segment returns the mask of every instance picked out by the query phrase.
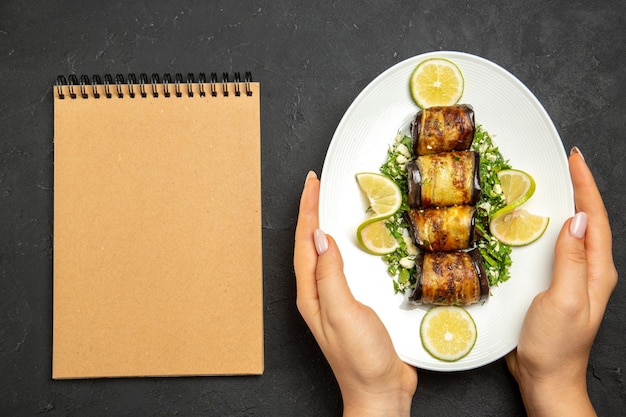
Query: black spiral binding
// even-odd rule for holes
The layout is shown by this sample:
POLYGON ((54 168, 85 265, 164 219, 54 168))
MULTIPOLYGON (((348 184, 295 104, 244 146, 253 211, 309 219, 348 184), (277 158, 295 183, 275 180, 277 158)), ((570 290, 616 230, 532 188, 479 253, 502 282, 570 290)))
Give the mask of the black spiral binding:
MULTIPOLYGON (((79 77, 73 73, 67 77, 59 75, 56 80, 57 97, 64 100, 66 96, 63 86, 67 86, 67 92, 71 100, 80 97, 86 99, 90 97, 98 99, 102 97, 98 86, 104 86, 104 97, 109 98, 115 97, 124 98, 126 93, 131 98, 140 97, 145 99, 149 95, 155 98, 159 97, 159 83, 163 88, 163 94, 166 98, 175 97, 194 97, 194 83, 198 86, 197 90, 200 97, 204 97, 208 94, 204 87, 208 83, 210 87, 209 94, 213 97, 218 97, 220 88, 222 96, 229 96, 229 86, 231 82, 228 73, 224 72, 220 82, 217 73, 212 72, 208 81, 205 73, 199 73, 197 84, 193 73, 188 73, 186 79, 179 73, 175 74, 174 78, 168 73, 163 74, 162 80, 158 73, 153 73, 149 79, 147 73, 140 73, 138 80, 134 73, 129 73, 126 78, 121 74, 116 74, 114 79, 111 74, 104 74, 104 82, 99 75, 88 76, 83 74, 79 77), (183 88, 185 83, 188 88, 183 88)), ((251 72, 245 72, 243 81, 239 72, 235 72, 233 77, 234 91, 234 96, 242 96, 242 85, 246 96, 252 96, 251 84, 252 80, 251 72)))

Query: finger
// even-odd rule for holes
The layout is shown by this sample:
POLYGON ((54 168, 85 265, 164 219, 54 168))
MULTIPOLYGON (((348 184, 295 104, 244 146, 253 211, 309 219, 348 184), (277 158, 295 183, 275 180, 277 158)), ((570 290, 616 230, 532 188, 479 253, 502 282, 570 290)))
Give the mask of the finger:
POLYGON ((319 189, 320 184, 315 173, 311 171, 307 176, 304 189, 301 198, 297 225, 295 235, 294 258, 294 267, 296 278, 298 307, 305 320, 310 327, 309 319, 313 317, 319 309, 315 277, 317 261, 317 256, 313 239, 313 233, 319 227, 318 212, 319 189))
POLYGON ((343 259, 334 239, 319 230, 315 237, 318 242, 318 247, 322 247, 326 250, 320 254, 318 258, 316 274, 317 280, 317 289, 319 296, 320 307, 322 314, 329 318, 338 317, 350 307, 355 301, 347 283, 343 270, 343 259))
POLYGON ((562 227, 556 242, 552 280, 549 290, 554 296, 558 297, 563 301, 571 302, 572 307, 577 307, 588 304, 587 257, 584 237, 587 224, 587 215, 583 212, 579 212, 575 216, 564 223, 562 227))
POLYGON ((592 174, 579 151, 575 147, 569 158, 570 171, 574 188, 576 211, 585 211, 588 215, 588 226, 585 238, 585 243, 589 265, 589 288, 602 306, 604 306, 615 286, 617 279, 617 274, 614 266, 612 252, 612 236, 608 217, 606 209, 592 174))
MULTIPOLYGON (((596 226, 600 227, 601 231, 610 233, 610 229, 607 212, 601 196, 593 176, 580 152, 576 150, 572 152, 569 158, 569 167, 574 189, 574 195, 576 211, 583 211, 587 213, 596 226)), ((610 240, 604 244, 611 245, 610 240)))

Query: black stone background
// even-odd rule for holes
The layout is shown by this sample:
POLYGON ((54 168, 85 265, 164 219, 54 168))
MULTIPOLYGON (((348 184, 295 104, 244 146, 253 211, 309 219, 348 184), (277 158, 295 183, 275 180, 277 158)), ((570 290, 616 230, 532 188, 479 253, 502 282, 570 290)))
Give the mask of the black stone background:
MULTIPOLYGON (((223 1, 63 1, 1 0, 0 13, 0 416, 338 416, 341 411, 340 395, 334 377, 296 309, 292 246, 299 196, 308 169, 320 172, 330 139, 345 110, 360 91, 382 71, 411 56, 434 50, 458 50, 480 55, 508 69, 529 87, 551 115, 567 150, 578 144, 595 174, 612 222, 617 271, 624 272, 624 179, 626 175, 625 116, 626 1, 537 0, 502 2, 494 0, 390 1, 312 1, 292 0, 223 1), (230 72, 250 70, 262 86, 262 170, 266 371, 262 377, 213 377, 52 381, 51 374, 53 139, 52 86, 58 74, 230 72)), ((412 415, 475 416, 525 416, 518 390, 502 359, 476 370, 456 373, 421 372, 412 415)), ((589 392, 600 416, 624 415, 626 392, 624 386, 626 289, 620 282, 613 296, 591 354, 588 371, 589 392)))

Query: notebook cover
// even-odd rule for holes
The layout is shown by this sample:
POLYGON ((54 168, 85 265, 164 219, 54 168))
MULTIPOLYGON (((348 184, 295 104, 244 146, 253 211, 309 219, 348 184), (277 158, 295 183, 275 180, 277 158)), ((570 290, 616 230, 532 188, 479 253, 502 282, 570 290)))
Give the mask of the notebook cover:
POLYGON ((262 374, 264 365, 263 352, 260 143, 260 84, 250 82, 251 96, 232 94, 200 97, 196 84, 194 97, 164 97, 161 84, 159 97, 81 98, 54 99, 54 209, 53 378, 75 378, 192 375, 262 374))

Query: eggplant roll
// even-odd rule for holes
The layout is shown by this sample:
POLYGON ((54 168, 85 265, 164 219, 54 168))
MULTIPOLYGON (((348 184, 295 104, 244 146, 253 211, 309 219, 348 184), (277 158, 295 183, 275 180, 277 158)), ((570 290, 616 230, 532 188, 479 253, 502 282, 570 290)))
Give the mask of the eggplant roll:
POLYGON ((465 104, 432 107, 421 110, 417 113, 412 125, 413 149, 415 155, 419 156, 451 151, 467 150, 471 146, 475 132, 475 118, 472 106, 465 104))
POLYGON ((419 304, 452 305, 459 305, 464 306, 488 300, 489 294, 489 286, 479 250, 475 248, 469 251, 443 252, 422 252, 420 261, 416 260, 416 288, 410 297, 410 301, 419 304))
POLYGON ((474 235, 476 216, 476 208, 473 206, 455 206, 439 208, 416 209, 412 209, 408 212, 409 228, 416 244, 421 248, 427 251, 433 252, 442 251, 455 251, 469 248, 474 241, 474 235))
POLYGON ((480 163, 479 154, 474 151, 456 151, 420 156, 407 164, 408 182, 408 204, 412 208, 444 207, 458 205, 475 205, 480 198, 480 178, 479 173, 480 163))

